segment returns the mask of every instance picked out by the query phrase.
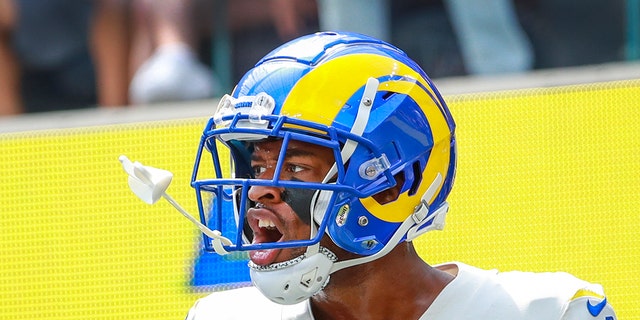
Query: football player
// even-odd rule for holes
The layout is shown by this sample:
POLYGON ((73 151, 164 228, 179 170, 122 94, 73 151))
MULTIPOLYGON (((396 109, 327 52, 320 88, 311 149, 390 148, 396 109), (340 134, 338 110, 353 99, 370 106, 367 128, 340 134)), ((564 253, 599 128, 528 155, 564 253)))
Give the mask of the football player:
POLYGON ((398 48, 373 38, 353 33, 324 32, 301 37, 283 45, 265 56, 239 82, 231 95, 223 97, 204 131, 194 169, 192 186, 196 189, 202 223, 215 230, 204 238, 207 248, 222 255, 238 251, 249 251, 249 267, 253 286, 214 293, 197 301, 188 314, 188 319, 479 319, 588 319, 615 320, 616 316, 600 285, 589 283, 566 273, 499 272, 494 270, 483 270, 458 262, 431 266, 416 253, 412 240, 426 232, 443 228, 448 205, 446 200, 453 186, 456 167, 455 122, 443 98, 423 70, 398 48), (200 160, 210 156, 214 159, 210 175, 203 172, 212 162, 200 160))

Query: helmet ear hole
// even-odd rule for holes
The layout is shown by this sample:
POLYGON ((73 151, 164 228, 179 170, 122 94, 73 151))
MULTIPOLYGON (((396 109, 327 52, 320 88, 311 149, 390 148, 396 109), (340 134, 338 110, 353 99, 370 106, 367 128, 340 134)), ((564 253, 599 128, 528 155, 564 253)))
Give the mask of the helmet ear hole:
POLYGON ((385 101, 387 100, 396 94, 396 93, 392 91, 388 91, 386 92, 382 95, 382 99, 385 101))
POLYGON ((396 201, 401 193, 405 180, 403 171, 394 176, 396 181, 396 185, 388 189, 382 191, 372 196, 372 198, 382 205, 395 201, 396 201))
POLYGON ((421 166, 419 161, 415 161, 412 166, 413 172, 413 179, 408 195, 410 196, 414 195, 417 191, 422 179, 422 171, 421 166))

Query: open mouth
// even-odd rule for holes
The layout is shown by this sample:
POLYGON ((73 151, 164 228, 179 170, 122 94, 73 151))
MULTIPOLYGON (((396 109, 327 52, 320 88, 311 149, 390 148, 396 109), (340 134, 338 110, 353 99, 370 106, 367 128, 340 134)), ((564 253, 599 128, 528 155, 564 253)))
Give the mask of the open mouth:
POLYGON ((268 219, 258 219, 258 232, 254 231, 254 238, 253 243, 264 243, 277 242, 282 240, 283 235, 272 220, 268 219))
MULTIPOLYGON (((278 227, 274 220, 268 217, 270 214, 262 210, 254 212, 255 217, 249 219, 249 223, 253 232, 253 237, 252 244, 263 244, 279 242, 283 241, 284 237, 283 233, 278 227)), ((249 252, 250 258, 256 265, 263 266, 275 263, 280 250, 281 249, 260 249, 258 250, 253 250, 249 252)))

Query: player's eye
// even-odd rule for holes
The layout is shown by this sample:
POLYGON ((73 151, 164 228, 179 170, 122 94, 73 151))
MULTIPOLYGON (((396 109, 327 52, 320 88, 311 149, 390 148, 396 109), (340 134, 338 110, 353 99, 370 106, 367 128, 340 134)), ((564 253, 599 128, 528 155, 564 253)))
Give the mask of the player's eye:
POLYGON ((292 175, 298 174, 306 170, 307 170, 307 168, 303 166, 295 164, 289 164, 285 165, 286 172, 292 175))
POLYGON ((264 166, 259 165, 256 165, 252 166, 252 169, 254 177, 258 178, 263 174, 266 172, 267 168, 264 166))
POLYGON ((306 168, 302 166, 294 164, 289 164, 287 165, 286 166, 287 172, 294 174, 299 173, 305 170, 306 168))

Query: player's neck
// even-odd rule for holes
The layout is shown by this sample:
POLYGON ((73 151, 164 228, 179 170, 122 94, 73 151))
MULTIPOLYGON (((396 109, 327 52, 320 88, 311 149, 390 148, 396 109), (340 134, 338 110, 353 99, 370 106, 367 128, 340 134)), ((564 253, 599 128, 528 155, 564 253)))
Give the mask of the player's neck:
POLYGON ((422 315, 441 291, 454 278, 449 274, 438 270, 426 264, 416 253, 412 245, 403 243, 386 256, 372 262, 339 271, 332 275, 328 286, 312 298, 312 305, 314 316, 317 320, 322 319, 417 319, 422 315))

